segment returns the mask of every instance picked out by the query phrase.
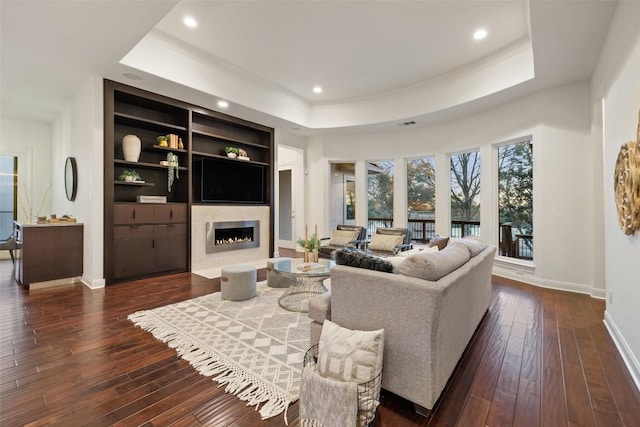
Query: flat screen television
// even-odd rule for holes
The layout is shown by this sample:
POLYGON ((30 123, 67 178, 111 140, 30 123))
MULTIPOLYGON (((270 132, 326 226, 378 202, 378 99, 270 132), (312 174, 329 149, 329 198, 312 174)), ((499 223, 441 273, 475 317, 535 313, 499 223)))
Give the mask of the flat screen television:
POLYGON ((265 197, 265 166, 252 164, 237 160, 233 161, 222 159, 208 158, 202 159, 201 172, 201 202, 262 204, 266 203, 265 197))

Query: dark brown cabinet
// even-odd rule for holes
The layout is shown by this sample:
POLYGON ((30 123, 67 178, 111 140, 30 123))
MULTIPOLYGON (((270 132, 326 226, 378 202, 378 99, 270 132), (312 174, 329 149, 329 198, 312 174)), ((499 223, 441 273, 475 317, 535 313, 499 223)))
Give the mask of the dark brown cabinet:
POLYGON ((31 284, 59 279, 74 278, 83 275, 83 224, 52 224, 32 225, 22 224, 15 222, 15 232, 18 248, 16 256, 15 278, 22 285, 29 288, 31 284))
POLYGON ((115 203, 114 207, 113 250, 113 279, 117 280, 174 271, 188 271, 188 206, 184 204, 155 204, 115 203))

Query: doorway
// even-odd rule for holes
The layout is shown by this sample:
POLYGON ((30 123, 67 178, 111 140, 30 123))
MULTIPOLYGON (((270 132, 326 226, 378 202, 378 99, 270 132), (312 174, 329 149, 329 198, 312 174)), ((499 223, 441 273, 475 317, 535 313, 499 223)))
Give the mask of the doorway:
POLYGON ((282 247, 295 249, 295 244, 293 235, 295 228, 295 211, 293 202, 292 181, 292 168, 279 169, 278 204, 279 212, 278 243, 278 247, 282 247))

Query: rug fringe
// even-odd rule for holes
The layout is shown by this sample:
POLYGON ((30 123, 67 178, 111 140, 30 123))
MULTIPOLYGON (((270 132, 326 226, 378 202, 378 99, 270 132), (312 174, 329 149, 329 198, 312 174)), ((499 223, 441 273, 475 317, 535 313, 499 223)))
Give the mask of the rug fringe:
POLYGON ((142 329, 149 332, 156 338, 166 343, 170 347, 175 349, 178 355, 187 361, 202 375, 211 377, 221 387, 226 385, 225 391, 234 395, 243 401, 247 402, 247 406, 256 406, 263 420, 273 417, 284 412, 285 424, 288 425, 287 415, 286 413, 289 405, 297 400, 288 394, 259 380, 254 376, 238 368, 216 353, 203 349, 187 335, 183 334, 169 326, 165 328, 159 326, 152 314, 143 311, 134 313, 128 316, 129 320, 142 329))

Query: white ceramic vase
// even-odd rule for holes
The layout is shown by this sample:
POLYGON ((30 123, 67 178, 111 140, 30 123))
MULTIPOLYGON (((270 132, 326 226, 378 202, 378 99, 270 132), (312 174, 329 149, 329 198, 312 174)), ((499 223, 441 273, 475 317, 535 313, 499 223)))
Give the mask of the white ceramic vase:
POLYGON ((141 148, 141 141, 136 135, 128 134, 123 137, 122 143, 124 159, 127 161, 138 162, 140 156, 141 148))

